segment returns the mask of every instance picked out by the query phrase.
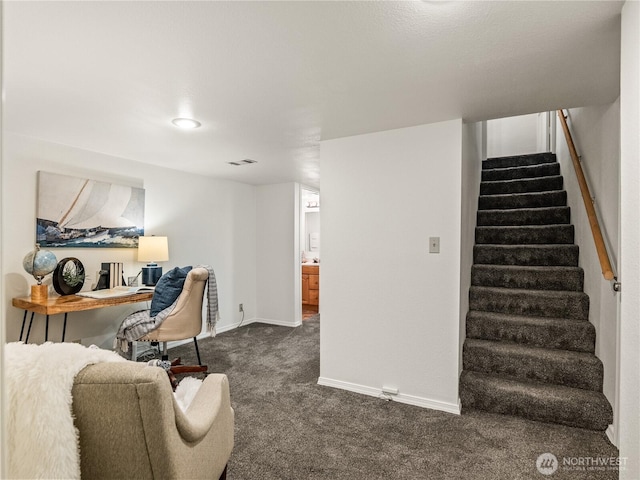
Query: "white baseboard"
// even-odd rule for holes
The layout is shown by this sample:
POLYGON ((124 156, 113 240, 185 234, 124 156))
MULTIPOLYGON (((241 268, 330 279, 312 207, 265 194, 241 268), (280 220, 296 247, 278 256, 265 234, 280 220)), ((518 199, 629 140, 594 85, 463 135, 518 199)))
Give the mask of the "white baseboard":
MULTIPOLYGON (((461 406, 459 400, 457 404, 453 403, 449 403, 417 396, 399 393, 398 395, 394 395, 386 396, 385 399, 389 399, 396 402, 445 412, 453 414, 460 415, 461 411, 461 406)), ((319 385, 331 387, 371 396, 382 398, 382 389, 345 382, 324 377, 319 377, 318 382, 319 385)))
POLYGON ((606 430, 605 432, 609 440, 614 446, 618 447, 615 434, 615 428, 613 424, 610 424, 606 430))
POLYGON ((252 321, 258 323, 263 323, 277 326, 292 327, 297 327, 302 325, 302 321, 289 321, 291 322, 286 321, 269 319, 261 318, 257 318, 252 321))
POLYGON ((301 322, 296 324, 295 322, 287 322, 276 320, 267 319, 259 318, 253 318, 251 319, 245 319, 244 321, 231 324, 216 329, 217 334, 233 330, 242 326, 246 326, 255 323, 263 323, 277 326, 294 327, 300 326, 301 322))
POLYGON ((216 334, 224 333, 225 332, 236 329, 240 326, 245 326, 255 322, 255 319, 246 319, 243 321, 230 324, 217 328, 216 329, 216 334))

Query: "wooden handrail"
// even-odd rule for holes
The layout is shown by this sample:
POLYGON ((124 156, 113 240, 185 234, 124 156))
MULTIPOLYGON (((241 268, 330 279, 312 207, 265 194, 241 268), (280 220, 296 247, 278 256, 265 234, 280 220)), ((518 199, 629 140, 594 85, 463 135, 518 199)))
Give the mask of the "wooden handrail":
POLYGON ((609 259, 606 247, 596 214, 592 199, 580 162, 563 110, 558 110, 557 113, 563 129, 580 189, 593 236, 603 275, 606 280, 613 280, 615 277, 609 259))

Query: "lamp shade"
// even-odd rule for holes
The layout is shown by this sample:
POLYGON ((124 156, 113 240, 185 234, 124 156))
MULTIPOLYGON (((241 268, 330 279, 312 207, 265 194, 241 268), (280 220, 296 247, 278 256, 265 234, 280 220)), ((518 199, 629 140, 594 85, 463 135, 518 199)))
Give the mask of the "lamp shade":
POLYGON ((168 240, 166 236, 139 236, 138 255, 138 261, 155 262, 169 261, 168 250, 168 240))

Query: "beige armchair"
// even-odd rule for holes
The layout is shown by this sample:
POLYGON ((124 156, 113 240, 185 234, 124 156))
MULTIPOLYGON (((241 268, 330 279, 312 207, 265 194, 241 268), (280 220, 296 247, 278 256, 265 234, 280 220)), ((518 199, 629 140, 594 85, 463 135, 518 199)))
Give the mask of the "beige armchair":
POLYGON ((195 267, 187 274, 182 291, 175 307, 158 328, 137 340, 144 342, 158 342, 163 343, 163 357, 167 354, 167 342, 193 338, 199 365, 202 364, 196 337, 202 330, 202 311, 204 294, 209 275, 208 269, 201 267, 195 267))
POLYGON ((76 376, 72 392, 75 424, 79 431, 79 442, 82 479, 224 479, 234 440, 234 413, 231 404, 227 377, 219 373, 207 376, 186 412, 182 412, 175 401, 171 386, 163 369, 133 362, 96 363, 85 368, 76 376))
MULTIPOLYGON (((195 267, 188 272, 175 306, 171 312, 162 322, 158 328, 133 341, 131 359, 135 361, 137 356, 135 342, 153 342, 162 343, 162 360, 168 360, 167 342, 183 340, 193 338, 198 365, 182 365, 180 357, 171 362, 171 368, 168 372, 173 388, 177 385, 176 375, 186 373, 207 372, 207 366, 202 364, 196 336, 201 332, 203 315, 202 311, 205 288, 209 279, 209 271, 203 267, 195 267)), ((135 312, 132 317, 141 313, 135 312)))

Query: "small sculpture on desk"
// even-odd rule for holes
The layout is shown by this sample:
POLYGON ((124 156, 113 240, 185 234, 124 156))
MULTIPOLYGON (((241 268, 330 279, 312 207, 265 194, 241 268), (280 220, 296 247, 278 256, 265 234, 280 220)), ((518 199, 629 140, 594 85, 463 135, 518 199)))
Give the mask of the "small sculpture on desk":
POLYGON ((99 273, 99 277, 95 287, 93 290, 95 291, 109 288, 109 272, 106 270, 101 270, 97 273, 99 273))
POLYGON ((36 243, 35 249, 27 254, 23 260, 23 268, 36 279, 37 285, 31 286, 31 298, 35 301, 41 301, 48 299, 48 285, 42 285, 42 281, 45 276, 54 271, 58 263, 54 254, 49 251, 40 249, 40 245, 36 243))

